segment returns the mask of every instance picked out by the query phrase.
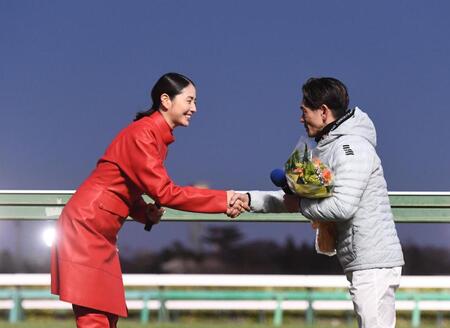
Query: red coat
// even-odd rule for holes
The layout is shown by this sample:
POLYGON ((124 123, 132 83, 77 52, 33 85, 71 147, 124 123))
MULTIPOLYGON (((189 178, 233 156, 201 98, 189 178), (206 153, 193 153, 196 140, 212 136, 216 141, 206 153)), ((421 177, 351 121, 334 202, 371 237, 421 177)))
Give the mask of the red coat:
POLYGON ((163 164, 167 151, 167 145, 174 141, 171 129, 159 112, 158 111, 131 124, 119 133, 108 148, 89 178, 84 182, 66 205, 57 223, 57 241, 52 249, 51 266, 51 292, 60 295, 60 299, 71 303, 112 313, 125 317, 127 316, 122 276, 116 244, 117 235, 127 215, 145 224, 146 205, 141 195, 145 193, 164 206, 186 211, 210 213, 226 213, 226 191, 200 189, 192 187, 182 187, 175 185, 167 174, 163 164))

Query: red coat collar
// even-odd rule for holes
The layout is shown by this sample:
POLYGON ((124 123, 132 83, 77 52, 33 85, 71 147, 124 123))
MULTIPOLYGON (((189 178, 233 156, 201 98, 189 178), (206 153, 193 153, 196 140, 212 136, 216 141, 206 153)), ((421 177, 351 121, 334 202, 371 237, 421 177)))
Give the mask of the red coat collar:
POLYGON ((157 127, 159 131, 163 141, 166 145, 168 145, 175 141, 175 139, 173 135, 173 131, 162 115, 159 111, 154 112, 156 113, 151 114, 149 118, 157 127))

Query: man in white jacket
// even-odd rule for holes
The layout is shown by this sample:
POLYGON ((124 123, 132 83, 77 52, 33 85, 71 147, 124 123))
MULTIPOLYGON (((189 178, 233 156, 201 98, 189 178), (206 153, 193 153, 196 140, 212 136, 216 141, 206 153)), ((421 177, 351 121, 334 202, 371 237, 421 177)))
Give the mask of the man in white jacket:
MULTIPOLYGON (((349 98, 345 85, 336 78, 311 78, 303 86, 303 100, 301 106, 301 120, 309 137, 315 138, 317 145, 316 150, 319 157, 334 173, 335 187, 332 196, 324 199, 299 199, 300 212, 307 218, 313 220, 335 222, 337 229, 337 240, 336 245, 337 255, 350 284, 349 290, 352 298, 359 327, 395 327, 395 292, 399 285, 401 273, 401 268, 404 263, 402 250, 396 231, 389 201, 387 189, 380 160, 376 152, 376 133, 374 125, 366 113, 357 108, 348 111, 349 98)), ((277 212, 286 210, 282 192, 250 191, 248 195, 251 208, 254 212, 277 212)))

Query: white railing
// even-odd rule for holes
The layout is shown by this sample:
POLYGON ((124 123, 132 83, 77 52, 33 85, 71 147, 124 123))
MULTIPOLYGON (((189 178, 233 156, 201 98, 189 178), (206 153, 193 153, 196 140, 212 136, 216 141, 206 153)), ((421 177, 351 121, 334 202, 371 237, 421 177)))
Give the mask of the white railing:
MULTIPOLYGON (((256 287, 317 288, 344 288, 348 287, 348 283, 344 275, 244 275, 222 274, 123 274, 123 280, 125 287, 175 287, 179 286, 194 287, 256 287)), ((429 288, 450 290, 450 276, 402 276, 400 289, 420 289, 429 288)), ((50 274, 23 274, 0 274, 0 287, 13 286, 50 286, 50 274)))

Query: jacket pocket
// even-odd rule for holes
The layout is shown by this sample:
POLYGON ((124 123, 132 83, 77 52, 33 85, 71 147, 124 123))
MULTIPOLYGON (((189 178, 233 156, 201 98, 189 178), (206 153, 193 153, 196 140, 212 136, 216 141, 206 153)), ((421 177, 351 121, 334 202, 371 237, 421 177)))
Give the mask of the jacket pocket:
POLYGON ((119 216, 123 218, 127 218, 129 214, 129 208, 127 204, 122 201, 119 197, 107 191, 104 191, 100 196, 97 202, 99 208, 106 211, 119 216))
POLYGON ((117 235, 125 220, 129 213, 129 207, 118 197, 105 190, 96 200, 97 208, 96 214, 91 223, 99 233, 105 237, 110 243, 115 244, 117 241, 117 235))

